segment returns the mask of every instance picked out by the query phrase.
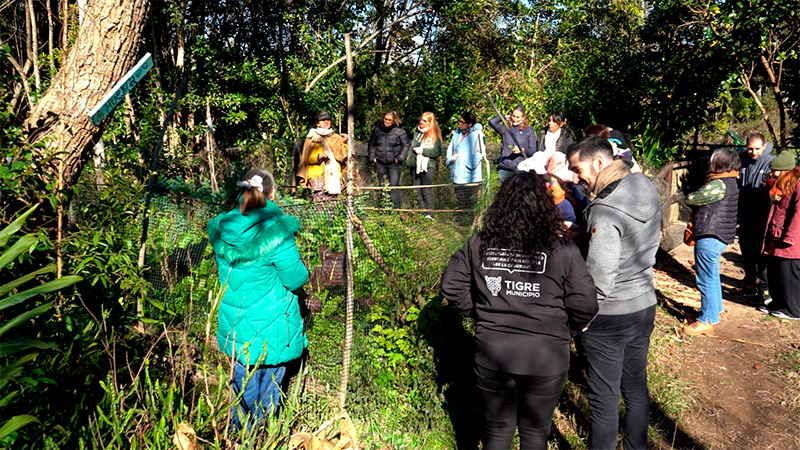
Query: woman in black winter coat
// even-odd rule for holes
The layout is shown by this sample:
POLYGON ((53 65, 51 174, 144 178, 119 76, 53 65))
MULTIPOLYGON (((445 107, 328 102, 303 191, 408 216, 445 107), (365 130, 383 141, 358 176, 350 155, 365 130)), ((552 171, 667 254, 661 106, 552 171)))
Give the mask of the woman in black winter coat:
POLYGON ((515 428, 519 427, 520 449, 546 449, 554 409, 562 391, 569 367, 570 339, 586 327, 598 310, 596 288, 578 249, 564 238, 562 219, 546 187, 545 178, 532 172, 517 172, 504 181, 485 218, 484 231, 470 238, 466 244, 452 256, 442 278, 441 289, 445 298, 454 303, 465 314, 476 319, 475 372, 485 411, 483 449, 510 449, 515 428))
MULTIPOLYGON (((389 186, 398 186, 400 179, 403 163, 409 150, 409 140, 406 131, 402 128, 400 119, 395 111, 391 110, 386 112, 381 120, 377 122, 373 130, 368 146, 368 160, 376 164, 377 183, 381 186, 388 175, 389 186)), ((400 208, 400 199, 399 192, 392 190, 391 195, 392 202, 395 208, 400 208)))

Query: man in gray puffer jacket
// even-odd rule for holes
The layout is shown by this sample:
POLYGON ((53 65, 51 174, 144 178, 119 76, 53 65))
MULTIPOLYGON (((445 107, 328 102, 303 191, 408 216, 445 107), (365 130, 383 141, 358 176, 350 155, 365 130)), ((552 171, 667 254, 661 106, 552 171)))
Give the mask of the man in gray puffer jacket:
POLYGON ((741 155, 742 168, 738 179, 739 189, 739 240, 743 261, 743 267, 745 274, 742 288, 733 294, 734 297, 751 297, 756 304, 768 304, 771 300, 768 290, 768 278, 765 258, 761 253, 770 207, 770 201, 766 192, 762 190, 765 175, 770 173, 769 165, 774 157, 771 153, 773 147, 772 143, 766 142, 763 135, 755 132, 747 137, 747 152, 741 155))
POLYGON ((624 161, 615 161, 611 144, 599 136, 587 136, 569 147, 567 154, 570 167, 590 194, 591 203, 586 209, 588 237, 587 265, 598 290, 599 311, 581 338, 587 369, 587 381, 590 392, 591 427, 589 447, 593 449, 616 449, 620 393, 624 391, 625 417, 624 446, 626 450, 647 448, 649 402, 646 368, 650 336, 654 327, 656 296, 653 281, 653 267, 660 239, 661 208, 659 195, 651 181, 642 173, 632 173, 624 161))

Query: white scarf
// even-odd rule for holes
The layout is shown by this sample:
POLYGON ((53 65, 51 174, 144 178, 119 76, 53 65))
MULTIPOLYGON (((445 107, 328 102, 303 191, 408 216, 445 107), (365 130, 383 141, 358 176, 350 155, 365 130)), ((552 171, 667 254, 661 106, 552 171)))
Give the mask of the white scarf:
POLYGON ((545 137, 545 151, 554 152, 557 150, 556 145, 562 131, 560 127, 556 132, 551 132, 548 130, 545 137))
POLYGON ((334 133, 332 129, 328 128, 312 128, 309 132, 307 136, 307 138, 313 138, 315 135, 324 136, 326 137, 334 133))

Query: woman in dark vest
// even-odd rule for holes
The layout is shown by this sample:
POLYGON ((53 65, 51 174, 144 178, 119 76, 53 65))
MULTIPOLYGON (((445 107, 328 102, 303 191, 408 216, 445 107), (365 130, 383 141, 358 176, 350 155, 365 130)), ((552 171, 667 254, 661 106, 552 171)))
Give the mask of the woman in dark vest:
POLYGON ((719 322, 722 309, 722 294, 719 271, 721 252, 730 244, 734 243, 738 213, 738 186, 736 181, 741 168, 741 160, 732 149, 718 149, 712 154, 706 182, 700 189, 687 196, 686 204, 693 208, 692 221, 696 241, 695 250, 696 282, 701 294, 701 312, 696 321, 684 327, 683 332, 689 335, 714 335, 714 325, 719 322))

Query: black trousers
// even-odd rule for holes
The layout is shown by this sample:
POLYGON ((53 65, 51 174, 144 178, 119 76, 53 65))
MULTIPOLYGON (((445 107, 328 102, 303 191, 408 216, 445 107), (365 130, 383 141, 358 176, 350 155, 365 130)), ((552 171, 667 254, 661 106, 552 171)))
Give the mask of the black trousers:
MULTIPOLYGON (((384 164, 380 162, 376 162, 376 172, 378 185, 383 186, 386 178, 388 178, 389 186, 398 186, 400 181, 401 173, 402 168, 400 164, 394 163, 388 164, 384 164)), ((401 204, 400 192, 397 190, 390 190, 390 197, 395 209, 400 208, 401 204)))
POLYGON ((617 446, 619 423, 619 398, 623 397, 625 408, 624 424, 625 432, 623 442, 625 450, 647 449, 647 436, 649 413, 649 400, 646 370, 650 336, 654 328, 655 305, 640 311, 624 315, 598 315, 581 338, 587 364, 587 381, 589 388, 589 403, 591 415, 591 425, 589 447, 594 450, 615 450, 617 446))
POLYGON ((519 426, 520 449, 537 449, 546 450, 554 410, 563 389, 567 373, 545 377, 511 374, 486 369, 476 365, 477 386, 483 399, 485 414, 484 432, 482 442, 485 450, 502 449, 510 449, 515 429, 519 426))
POLYGON ((761 252, 766 224, 747 222, 743 221, 739 226, 739 242, 742 254, 743 262, 743 267, 745 274, 742 288, 757 286, 761 294, 768 289, 768 279, 767 258, 761 252))
MULTIPOLYGON (((426 172, 418 174, 416 173, 416 169, 412 167, 410 170, 412 178, 412 182, 414 186, 423 185, 432 185, 435 174, 435 167, 431 168, 426 172)), ((423 188, 418 190, 418 192, 421 197, 422 209, 429 209, 429 214, 433 214, 434 206, 434 198, 432 188, 423 188)))
POLYGON ((793 317, 800 317, 800 260, 796 259, 788 259, 772 256, 768 257, 768 270, 770 274, 770 293, 773 299, 773 303, 769 305, 769 308, 775 310, 786 309, 793 317))

